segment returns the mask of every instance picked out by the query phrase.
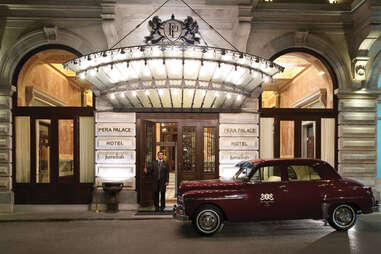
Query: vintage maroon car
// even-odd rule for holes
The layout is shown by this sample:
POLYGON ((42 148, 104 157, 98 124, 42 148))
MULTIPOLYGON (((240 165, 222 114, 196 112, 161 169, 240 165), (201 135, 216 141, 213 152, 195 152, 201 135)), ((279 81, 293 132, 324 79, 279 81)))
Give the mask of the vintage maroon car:
POLYGON ((210 235, 222 229, 225 219, 234 222, 269 220, 320 219, 327 219, 330 225, 336 229, 342 231, 349 230, 356 222, 359 213, 371 213, 378 208, 378 202, 374 196, 370 187, 365 186, 357 181, 342 178, 329 164, 323 161, 314 159, 275 159, 273 160, 265 160, 243 161, 236 165, 239 169, 232 180, 212 180, 190 181, 181 183, 178 193, 178 202, 174 209, 174 218, 181 220, 191 220, 195 230, 202 234, 210 235))

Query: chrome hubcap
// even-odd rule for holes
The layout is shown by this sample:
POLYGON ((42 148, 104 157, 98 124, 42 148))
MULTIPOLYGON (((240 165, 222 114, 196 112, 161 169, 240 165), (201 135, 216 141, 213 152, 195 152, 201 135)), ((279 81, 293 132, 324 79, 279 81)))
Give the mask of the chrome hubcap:
POLYGON ((197 221, 199 226, 202 231, 206 232, 210 232, 216 230, 216 229, 219 224, 220 220, 218 215, 215 211, 211 210, 206 210, 199 214, 198 217, 197 221))
POLYGON ((339 226, 343 226, 343 227, 347 226, 351 224, 354 218, 354 216, 353 212, 350 208, 343 206, 335 209, 334 216, 335 221, 339 226))

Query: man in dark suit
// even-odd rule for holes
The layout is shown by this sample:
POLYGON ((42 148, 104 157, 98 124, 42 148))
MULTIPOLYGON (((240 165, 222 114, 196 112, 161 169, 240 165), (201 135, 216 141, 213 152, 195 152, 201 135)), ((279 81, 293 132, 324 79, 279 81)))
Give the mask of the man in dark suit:
POLYGON ((147 168, 144 168, 144 173, 152 175, 152 190, 153 200, 156 212, 159 211, 159 192, 161 196, 160 202, 161 201, 160 211, 164 211, 165 205, 165 198, 166 186, 168 185, 169 179, 169 167, 168 163, 164 160, 164 156, 163 152, 159 151, 157 155, 158 155, 158 160, 153 161, 151 169, 147 170, 147 168))

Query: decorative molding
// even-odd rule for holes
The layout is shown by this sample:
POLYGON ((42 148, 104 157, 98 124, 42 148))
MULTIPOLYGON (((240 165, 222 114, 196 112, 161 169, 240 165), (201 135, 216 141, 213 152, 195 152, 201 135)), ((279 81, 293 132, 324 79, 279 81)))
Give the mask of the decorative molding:
POLYGON ((292 104, 292 107, 295 108, 305 108, 317 102, 319 102, 324 105, 325 108, 327 105, 327 90, 325 89, 320 89, 311 94, 299 100, 292 104))
POLYGON ((302 31, 299 31, 295 32, 295 38, 294 36, 295 44, 305 44, 307 42, 308 38, 308 37, 310 33, 309 31, 305 31, 301 32, 302 31))
POLYGON ((47 106, 65 106, 66 104, 64 101, 60 100, 41 90, 40 89, 33 86, 26 86, 25 89, 25 93, 27 106, 30 106, 34 104, 34 102, 38 102, 43 104, 47 106))

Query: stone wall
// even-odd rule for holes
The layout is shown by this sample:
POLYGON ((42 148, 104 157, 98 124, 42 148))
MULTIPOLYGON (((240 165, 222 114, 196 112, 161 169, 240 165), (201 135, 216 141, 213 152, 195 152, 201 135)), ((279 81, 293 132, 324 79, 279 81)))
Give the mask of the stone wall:
POLYGON ((339 102, 338 129, 338 152, 339 172, 342 176, 358 180, 364 184, 372 187, 376 187, 377 161, 377 146, 376 137, 377 133, 376 122, 376 99, 375 95, 369 95, 353 92, 338 94, 339 102))
POLYGON ((8 90, 0 90, 0 212, 13 212, 14 208, 14 195, 12 189, 12 130, 11 97, 8 90))

